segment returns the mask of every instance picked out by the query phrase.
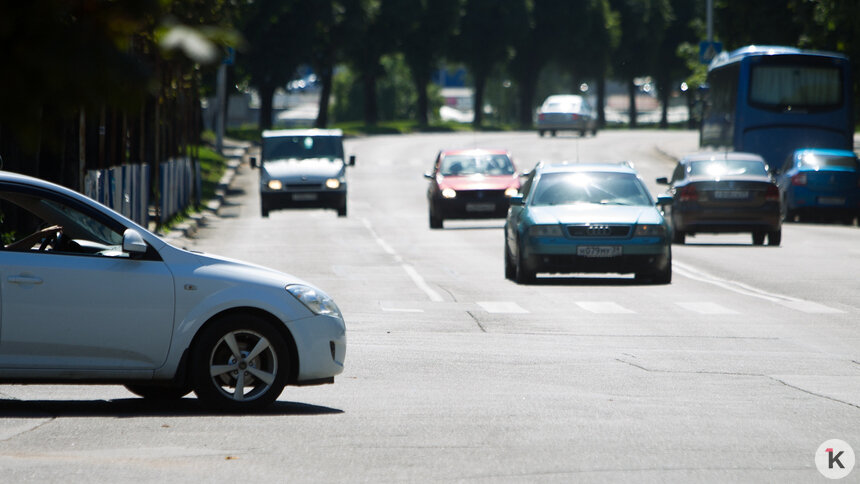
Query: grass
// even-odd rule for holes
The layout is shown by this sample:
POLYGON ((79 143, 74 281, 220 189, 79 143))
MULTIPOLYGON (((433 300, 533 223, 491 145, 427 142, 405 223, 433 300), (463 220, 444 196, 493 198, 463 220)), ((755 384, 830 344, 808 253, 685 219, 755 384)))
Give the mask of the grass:
MULTIPOLYGON (((227 166, 226 159, 215 151, 208 145, 197 145, 198 161, 200 165, 201 181, 201 206, 190 206, 181 212, 173 216, 158 228, 159 233, 165 234, 173 228, 187 220, 193 213, 198 212, 211 200, 215 198, 218 185, 226 170, 227 166)), ((210 134, 205 134, 203 138, 208 141, 210 134)), ((214 143, 214 135, 212 135, 212 140, 214 143)))

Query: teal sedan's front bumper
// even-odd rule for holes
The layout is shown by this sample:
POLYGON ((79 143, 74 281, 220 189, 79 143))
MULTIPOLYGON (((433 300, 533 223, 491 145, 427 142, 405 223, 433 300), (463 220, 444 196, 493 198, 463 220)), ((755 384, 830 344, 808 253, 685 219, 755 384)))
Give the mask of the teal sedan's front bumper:
POLYGON ((610 238, 598 238, 586 240, 563 237, 525 237, 522 241, 522 260, 528 268, 535 272, 554 273, 573 273, 578 272, 601 273, 625 273, 656 272, 666 269, 671 260, 671 245, 668 239, 663 237, 636 237, 624 239, 610 238))

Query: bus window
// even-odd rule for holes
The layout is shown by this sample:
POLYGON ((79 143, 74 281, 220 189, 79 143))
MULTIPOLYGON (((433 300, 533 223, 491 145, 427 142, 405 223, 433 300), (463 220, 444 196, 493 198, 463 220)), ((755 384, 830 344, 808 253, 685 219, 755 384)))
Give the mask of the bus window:
POLYGON ((750 103, 760 108, 782 110, 802 109, 811 110, 815 109, 838 108, 842 102, 842 78, 840 70, 834 67, 801 66, 793 65, 759 65, 752 67, 750 87, 750 103))

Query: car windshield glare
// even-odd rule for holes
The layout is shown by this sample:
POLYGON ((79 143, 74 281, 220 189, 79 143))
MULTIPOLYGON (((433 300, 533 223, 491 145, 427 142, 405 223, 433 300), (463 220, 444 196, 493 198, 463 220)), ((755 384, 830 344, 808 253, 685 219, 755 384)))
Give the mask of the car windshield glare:
POLYGON ((753 175, 758 176, 767 176, 767 170, 763 162, 755 160, 709 160, 705 161, 696 161, 691 163, 690 170, 690 176, 720 177, 727 176, 753 175))
POLYGON ((800 168, 809 168, 817 170, 821 168, 830 167, 849 168, 847 169, 857 170, 858 166, 856 158, 847 156, 821 155, 821 154, 807 153, 800 158, 800 168))
POLYGON ((586 204, 617 205, 629 205, 634 206, 651 205, 651 200, 645 188, 635 175, 623 173, 605 172, 580 172, 578 173, 548 173, 542 175, 536 187, 533 204, 537 206, 545 205, 586 204))
POLYGON ((447 156, 442 160, 440 171, 443 176, 462 176, 479 174, 492 176, 503 175, 513 175, 515 171, 513 164, 506 154, 488 154, 486 155, 453 155, 447 156))
POLYGON ((337 159, 343 159, 342 145, 339 138, 334 136, 285 136, 281 137, 272 137, 263 139, 262 157, 264 161, 269 161, 287 159, 324 158, 337 159))

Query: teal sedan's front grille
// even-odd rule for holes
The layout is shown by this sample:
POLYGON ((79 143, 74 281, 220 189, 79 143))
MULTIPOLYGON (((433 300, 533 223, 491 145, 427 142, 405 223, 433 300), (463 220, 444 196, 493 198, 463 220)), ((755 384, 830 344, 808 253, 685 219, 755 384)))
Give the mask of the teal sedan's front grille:
POLYGON ((631 233, 632 229, 632 225, 587 224, 589 225, 571 225, 567 227, 569 235, 573 237, 593 237, 600 238, 615 237, 619 238, 628 237, 631 233))

